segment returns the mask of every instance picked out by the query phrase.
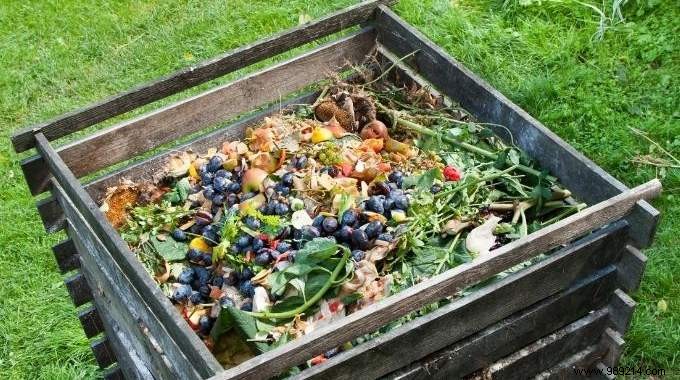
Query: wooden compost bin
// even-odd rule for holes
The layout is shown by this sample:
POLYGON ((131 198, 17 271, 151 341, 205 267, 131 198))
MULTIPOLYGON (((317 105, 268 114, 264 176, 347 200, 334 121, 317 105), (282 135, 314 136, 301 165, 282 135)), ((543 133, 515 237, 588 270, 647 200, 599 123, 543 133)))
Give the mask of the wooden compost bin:
MULTIPOLYGON (((75 305, 91 304, 78 315, 88 338, 93 336, 92 349, 107 378, 258 379, 271 377, 322 352, 370 332, 407 313, 448 296, 540 254, 559 248, 543 261, 483 287, 428 314, 300 373, 297 378, 456 378, 470 375, 497 378, 574 378, 572 367, 595 368, 617 365, 635 303, 627 294, 638 287, 647 259, 638 249, 650 246, 660 214, 643 200, 657 196, 661 188, 657 180, 631 190, 599 168, 393 13, 381 0, 361 3, 314 22, 305 24, 36 126, 19 131, 11 138, 17 153, 37 147, 37 154, 22 161, 22 168, 32 194, 52 193, 36 203, 47 232, 65 229, 69 238, 53 248, 61 272, 72 274, 65 282, 75 305), (125 178, 147 178, 165 163, 169 153, 156 154, 81 184, 81 178, 272 102, 326 78, 329 68, 339 70, 361 62, 370 54, 387 66, 396 65, 395 81, 426 83, 465 108, 480 121, 506 126, 496 132, 506 139, 511 132, 514 142, 558 178, 579 199, 592 205, 582 212, 414 286, 319 330, 225 371, 167 299, 96 205, 106 188, 125 178), (341 37, 291 59, 229 83, 96 132, 57 148, 49 142, 310 42, 352 27, 341 37), (417 51, 402 63, 395 58, 417 51)), ((222 141, 242 136, 245 127, 280 109, 276 105, 196 138, 175 149, 204 150, 222 141)), ((312 102, 316 95, 308 92, 287 103, 312 102)))

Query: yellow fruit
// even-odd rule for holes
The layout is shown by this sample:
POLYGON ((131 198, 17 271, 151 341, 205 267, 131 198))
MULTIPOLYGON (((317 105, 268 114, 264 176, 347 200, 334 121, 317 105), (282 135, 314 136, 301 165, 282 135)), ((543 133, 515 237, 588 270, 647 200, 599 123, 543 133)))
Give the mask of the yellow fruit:
POLYGON ((333 139, 333 134, 329 129, 322 127, 316 127, 315 129, 314 127, 311 137, 311 141, 314 143, 318 143, 326 141, 333 139))
POLYGON ((191 177, 196 179, 200 179, 200 174, 199 176, 198 171, 195 166, 193 162, 190 166, 189 164, 188 175, 191 177))
POLYGON ((212 253, 212 249, 206 242, 202 237, 197 237, 193 239, 192 239, 189 245, 190 250, 191 249, 195 249, 202 252, 208 253, 212 253))

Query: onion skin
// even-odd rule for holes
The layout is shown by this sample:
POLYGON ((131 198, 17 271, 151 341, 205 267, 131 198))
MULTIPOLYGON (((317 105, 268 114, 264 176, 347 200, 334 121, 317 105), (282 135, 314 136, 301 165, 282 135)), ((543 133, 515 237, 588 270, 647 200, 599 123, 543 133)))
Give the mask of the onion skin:
POLYGON ((362 139, 366 140, 367 139, 385 139, 389 138, 388 130, 384 123, 376 119, 374 119, 365 125, 361 131, 360 135, 362 139))

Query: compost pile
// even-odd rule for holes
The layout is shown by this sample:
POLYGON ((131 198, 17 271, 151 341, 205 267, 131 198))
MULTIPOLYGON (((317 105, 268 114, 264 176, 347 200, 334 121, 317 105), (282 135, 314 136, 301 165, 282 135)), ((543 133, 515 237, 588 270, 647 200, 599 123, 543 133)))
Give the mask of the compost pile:
MULTIPOLYGON (((552 177, 536 168, 523 152, 499 139, 490 128, 504 129, 475 122, 466 112, 417 85, 400 87, 377 79, 364 85, 336 81, 325 89, 314 105, 291 107, 247 130, 242 141, 215 142, 215 149, 200 153, 188 151, 173 155, 154 183, 127 182, 109 190, 101 208, 186 320, 225 366, 231 366, 306 334, 414 284, 482 255, 493 255, 495 249, 582 209, 552 177)), ((311 359, 308 364, 314 365, 372 336, 365 336, 311 359)), ((439 306, 444 300, 391 323, 373 336, 439 306)))

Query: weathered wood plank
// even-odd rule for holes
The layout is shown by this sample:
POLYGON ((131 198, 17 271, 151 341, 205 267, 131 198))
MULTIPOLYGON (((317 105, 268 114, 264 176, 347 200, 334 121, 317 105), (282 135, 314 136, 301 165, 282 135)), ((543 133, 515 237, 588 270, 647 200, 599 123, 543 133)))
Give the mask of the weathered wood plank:
POLYGON ((632 292, 638 289, 642 279, 646 265, 647 258, 640 250, 629 244, 625 248, 625 249, 620 262, 617 265, 619 273, 619 282, 624 289, 629 292, 632 292))
POLYGON ((526 269, 480 289, 432 312, 407 323, 348 351, 343 352, 322 364, 315 366, 300 373, 295 379, 324 379, 329 378, 350 380, 356 377, 365 378, 377 378, 431 353, 444 348, 565 288, 578 279, 618 261, 623 243, 622 239, 627 235, 627 223, 617 222, 582 239, 552 254, 549 258, 526 269))
POLYGON ((105 368, 116 362, 115 354, 112 349, 106 336, 93 340, 90 345, 96 361, 100 368, 104 369, 105 368))
POLYGON ((63 274, 80 267, 79 258, 72 240, 71 239, 67 239, 52 247, 52 248, 59 270, 63 274))
POLYGON ((95 306, 91 306, 78 312, 78 316, 79 320, 87 338, 91 338, 95 336, 104 331, 104 327, 101 319, 95 306))
POLYGON ((80 306, 92 300, 92 294, 89 286, 86 280, 82 273, 78 273, 71 276, 64 280, 65 285, 68 292, 73 302, 76 307, 80 306))
MULTIPOLYGON (((562 140, 555 134, 506 97, 465 67, 386 7, 380 6, 376 18, 376 26, 378 30, 378 41, 399 57, 417 51, 419 51, 406 61, 444 94, 459 103, 481 121, 503 125, 511 131, 515 142, 543 167, 560 178, 563 184, 577 195, 582 200, 590 204, 602 201, 626 190, 626 186, 614 178, 562 140)), ((645 202, 640 202, 633 213, 629 217, 629 221, 634 228, 632 237, 640 247, 650 246, 659 218, 659 212, 645 202)), ((505 129, 496 129, 500 136, 507 136, 505 129)))
POLYGON ((496 380, 511 379, 528 379, 555 365, 563 358, 570 356, 579 351, 598 341, 606 325, 608 312, 605 308, 596 311, 557 331, 525 347, 488 367, 484 372, 484 377, 496 380))
MULTIPOLYGON (((148 371, 164 378, 176 378, 197 379, 201 378, 194 367, 194 363, 190 362, 184 354, 183 349, 168 335, 165 328, 151 311, 146 302, 115 263, 110 254, 106 250, 70 200, 66 197, 60 185, 54 182, 53 189, 76 233, 71 236, 81 256, 82 268, 90 282, 97 308, 107 311, 102 317, 108 320, 108 326, 114 321, 117 327, 116 335, 123 335, 128 342, 129 349, 134 350, 134 357, 138 357, 145 365, 148 371)), ((120 355, 131 356, 125 350, 120 355)))
POLYGON ((432 354, 416 363, 412 364, 406 371, 400 370, 385 377, 387 379, 399 380, 414 379, 437 379, 458 378, 486 367, 500 359, 586 315, 590 311, 597 309, 608 302, 609 295, 615 289, 616 269, 611 265, 598 272, 578 282, 565 291, 558 293, 487 328, 474 335, 432 354))
POLYGON ((186 323, 143 268, 138 260, 120 236, 106 219, 96 204, 89 196, 42 134, 36 135, 37 149, 44 158, 59 185, 63 186, 63 191, 79 213, 92 230, 92 234, 98 238, 120 268, 118 272, 122 272, 130 280, 131 284, 167 331, 167 335, 173 339, 184 350, 186 355, 202 376, 208 377, 221 370, 221 366, 210 353, 202 342, 189 328, 186 323))
POLYGON ((628 330, 634 309, 637 303, 621 289, 617 289, 615 292, 609 305, 611 324, 615 331, 617 331, 623 334, 628 330))
POLYGON ((114 365, 102 372, 102 376, 104 380, 125 380, 123 373, 118 365, 114 365))
MULTIPOLYGON (((331 73, 361 62, 375 45, 375 30, 369 27, 333 42, 326 44, 307 53, 232 82, 100 131, 58 149, 59 154, 77 178, 133 157, 159 146, 200 130, 209 125, 231 118, 260 106, 326 78, 331 73)), ((48 189, 49 172, 41 156, 33 156, 22 161, 21 165, 27 182, 33 194, 37 194, 48 189)))
POLYGON ((51 233, 61 231, 65 226, 65 219, 63 213, 58 204, 53 196, 49 196, 36 202, 36 207, 43 223, 46 232, 51 233))
POLYGON ((272 376, 283 370, 300 363, 318 354, 372 331, 397 318, 433 302, 454 294, 457 290, 479 282, 525 261, 539 254, 566 243, 596 228, 612 222, 627 214, 638 200, 659 194, 660 188, 659 180, 654 180, 585 209, 579 213, 571 216, 532 234, 495 250, 493 254, 480 256, 471 262, 463 264, 437 276, 428 279, 382 301, 345 317, 332 325, 314 331, 295 341, 260 355, 220 374, 220 378, 250 378, 272 376))
POLYGON ((594 344, 586 348, 565 359, 549 369, 536 376, 534 380, 567 380, 588 378, 593 379, 601 379, 605 377, 596 375, 588 377, 576 372, 580 370, 594 368, 596 364, 601 357, 601 346, 598 344, 594 344))
POLYGON ((620 357, 622 355, 625 343, 620 333, 610 328, 606 328, 603 334, 601 344, 605 349, 605 354, 601 361, 606 366, 612 368, 618 365, 620 357))
POLYGON ((50 141, 69 134, 134 109, 219 77, 257 62, 363 22, 372 18, 377 5, 394 1, 369 0, 359 3, 307 24, 301 25, 243 47, 228 52, 222 55, 174 73, 161 79, 144 84, 139 87, 58 117, 50 121, 19 130, 12 135, 12 143, 17 152, 25 151, 35 146, 34 135, 41 133, 50 141))

